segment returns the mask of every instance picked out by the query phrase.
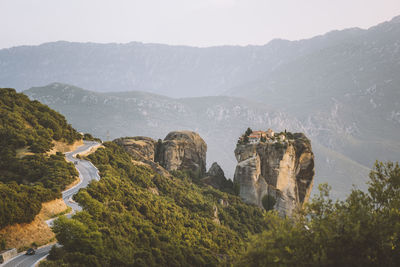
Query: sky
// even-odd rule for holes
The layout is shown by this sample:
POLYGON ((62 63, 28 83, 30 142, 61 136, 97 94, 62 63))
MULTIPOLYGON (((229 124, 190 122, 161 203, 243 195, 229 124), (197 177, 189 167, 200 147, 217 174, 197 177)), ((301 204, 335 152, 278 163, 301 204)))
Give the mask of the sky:
POLYGON ((220 45, 263 45, 276 38, 295 40, 309 38, 332 30, 353 27, 367 28, 400 15, 400 0, 140 0, 0 0, 0 48, 5 48, 22 45, 35 45, 47 42, 62 40, 79 42, 124 43, 135 41, 149 43, 198 46, 202 47, 220 45))

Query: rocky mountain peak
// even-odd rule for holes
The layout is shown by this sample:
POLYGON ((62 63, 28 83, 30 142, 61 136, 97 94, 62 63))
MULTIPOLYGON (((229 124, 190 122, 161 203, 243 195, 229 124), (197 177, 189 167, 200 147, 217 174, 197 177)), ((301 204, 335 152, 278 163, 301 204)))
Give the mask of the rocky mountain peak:
POLYGON ((304 134, 298 133, 295 134, 287 133, 278 134, 279 138, 274 138, 263 140, 252 140, 251 142, 238 144, 235 150, 235 155, 238 162, 235 172, 234 180, 239 186, 239 194, 244 201, 262 207, 262 200, 265 195, 272 195, 276 200, 275 208, 281 215, 291 215, 296 206, 301 205, 307 201, 311 192, 315 173, 314 168, 314 156, 309 139, 304 134))
POLYGON ((208 171, 205 177, 201 179, 202 182, 222 191, 233 193, 233 185, 232 181, 226 178, 223 170, 219 165, 217 162, 214 162, 208 171))
POLYGON ((207 173, 208 176, 223 177, 225 177, 224 172, 220 166, 219 166, 217 162, 214 162, 207 173))

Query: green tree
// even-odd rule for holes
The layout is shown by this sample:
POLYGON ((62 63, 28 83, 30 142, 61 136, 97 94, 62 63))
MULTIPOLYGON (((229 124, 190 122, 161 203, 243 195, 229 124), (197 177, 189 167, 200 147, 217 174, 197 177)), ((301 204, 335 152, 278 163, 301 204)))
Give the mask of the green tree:
POLYGON ((233 184, 233 188, 234 194, 238 196, 240 193, 240 184, 238 182, 234 182, 233 184))
POLYGON ((246 136, 248 136, 254 131, 250 128, 248 128, 245 133, 246 136))
POLYGON ((155 162, 160 162, 161 158, 162 148, 163 141, 160 139, 159 138, 155 146, 154 159, 155 162))

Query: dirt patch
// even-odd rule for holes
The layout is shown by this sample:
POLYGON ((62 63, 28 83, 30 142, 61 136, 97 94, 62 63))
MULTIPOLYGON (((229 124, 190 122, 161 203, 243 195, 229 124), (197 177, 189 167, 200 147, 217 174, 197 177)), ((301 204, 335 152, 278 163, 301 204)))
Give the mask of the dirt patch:
POLYGON ((0 234, 6 241, 7 247, 12 248, 23 249, 21 248, 31 247, 34 242, 38 246, 46 244, 55 240, 55 235, 45 221, 50 218, 67 210, 67 206, 62 199, 57 199, 42 204, 42 208, 40 212, 31 223, 13 224, 15 225, 8 226, 0 230, 0 234))
POLYGON ((34 153, 29 150, 29 147, 26 147, 22 148, 16 149, 16 157, 18 158, 22 158, 29 155, 34 155, 34 153))
POLYGON ((25 127, 29 129, 30 129, 34 128, 26 121, 25 120, 24 125, 25 127))
POLYGON ((159 195, 159 193, 158 188, 154 187, 150 187, 149 189, 148 187, 149 192, 155 195, 159 195))
POLYGON ((142 147, 146 146, 147 145, 149 144, 141 140, 136 140, 134 141, 133 142, 133 143, 142 147))
POLYGON ((42 203, 42 208, 40 212, 37 216, 39 216, 42 220, 46 220, 52 218, 56 215, 65 211, 68 207, 63 200, 62 198, 54 200, 48 202, 42 203))
MULTIPOLYGON (((61 153, 69 152, 74 150, 78 147, 82 145, 83 145, 83 140, 79 140, 72 144, 68 144, 63 142, 55 141, 52 142, 54 145, 53 149, 52 149, 46 154, 51 155, 56 154, 56 152, 63 152, 61 153)), ((24 147, 16 150, 16 157, 18 158, 22 158, 28 155, 34 155, 34 153, 30 151, 29 147, 24 147)))
POLYGON ((132 159, 131 162, 136 165, 140 166, 144 166, 151 167, 151 166, 140 161, 137 161, 132 159))
POLYGON ((64 142, 55 141, 51 142, 54 144, 53 150, 52 148, 47 154, 49 155, 56 154, 56 152, 60 152, 62 153, 69 152, 74 150, 78 147, 84 144, 83 141, 84 140, 78 140, 72 144, 68 144, 64 142))
POLYGON ((55 235, 48 226, 45 221, 41 220, 38 215, 31 223, 25 224, 15 224, 11 226, 8 226, 0 230, 0 235, 6 240, 7 247, 12 248, 16 248, 19 250, 27 247, 31 247, 33 243, 34 245, 40 246, 51 242, 55 239, 55 235))

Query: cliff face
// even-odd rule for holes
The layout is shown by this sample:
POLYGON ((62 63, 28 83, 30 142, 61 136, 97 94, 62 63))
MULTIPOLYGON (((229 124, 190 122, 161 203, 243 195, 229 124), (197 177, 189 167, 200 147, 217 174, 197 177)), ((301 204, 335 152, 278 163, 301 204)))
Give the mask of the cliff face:
POLYGON ((205 176, 206 164, 206 156, 207 146, 203 139, 195 132, 185 131, 175 131, 168 134, 163 141, 158 142, 148 137, 129 137, 116 139, 114 142, 122 146, 126 151, 132 155, 135 160, 145 163, 149 165, 160 174, 166 175, 166 171, 179 170, 186 170, 191 171, 201 177, 205 176))
POLYGON ((238 145, 234 152, 238 163, 235 171, 234 182, 239 184, 241 198, 246 202, 262 207, 262 198, 268 194, 273 196, 276 200, 276 204, 274 208, 282 215, 291 215, 296 206, 301 205, 308 200, 313 185, 314 169, 314 156, 312 151, 310 142, 304 134, 298 133, 293 135, 293 139, 284 142, 270 143, 244 144, 238 145))
POLYGON ((139 137, 133 137, 119 138, 113 141, 119 145, 123 146, 126 151, 132 155, 136 159, 144 159, 154 161, 155 157, 155 151, 156 141, 151 138, 138 136, 139 137))
POLYGON ((160 164, 162 166, 169 171, 174 170, 190 170, 200 177, 204 176, 206 172, 206 158, 207 146, 203 139, 195 132, 187 131, 175 131, 168 134, 158 149, 157 153, 157 157, 160 164))
POLYGON ((201 179, 202 182, 215 188, 222 191, 228 192, 233 194, 233 185, 232 181, 226 178, 224 172, 217 162, 214 162, 206 174, 206 176, 201 179))

